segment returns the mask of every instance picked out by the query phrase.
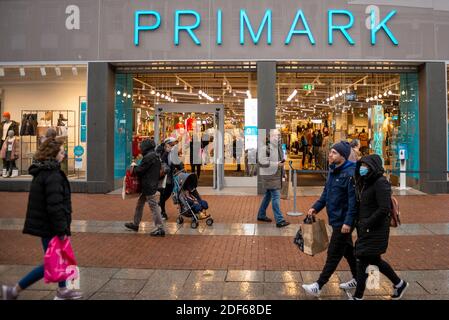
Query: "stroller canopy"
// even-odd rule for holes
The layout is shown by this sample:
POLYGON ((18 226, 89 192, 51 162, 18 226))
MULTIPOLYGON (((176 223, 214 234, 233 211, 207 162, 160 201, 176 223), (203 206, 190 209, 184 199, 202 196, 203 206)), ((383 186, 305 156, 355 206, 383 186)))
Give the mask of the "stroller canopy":
POLYGON ((182 190, 192 190, 196 188, 198 184, 198 180, 196 174, 192 173, 189 173, 181 172, 178 176, 179 185, 182 190))

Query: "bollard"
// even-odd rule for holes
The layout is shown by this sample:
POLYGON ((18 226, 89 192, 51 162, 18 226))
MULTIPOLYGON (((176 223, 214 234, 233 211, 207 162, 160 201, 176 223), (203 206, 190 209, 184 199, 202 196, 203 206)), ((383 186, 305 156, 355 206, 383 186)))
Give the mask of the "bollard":
POLYGON ((289 162, 291 170, 293 170, 293 198, 294 202, 293 211, 289 212, 287 212, 287 215, 292 216, 302 216, 303 214, 302 212, 298 212, 297 209, 297 200, 296 196, 297 188, 297 171, 293 169, 292 165, 292 161, 289 162))

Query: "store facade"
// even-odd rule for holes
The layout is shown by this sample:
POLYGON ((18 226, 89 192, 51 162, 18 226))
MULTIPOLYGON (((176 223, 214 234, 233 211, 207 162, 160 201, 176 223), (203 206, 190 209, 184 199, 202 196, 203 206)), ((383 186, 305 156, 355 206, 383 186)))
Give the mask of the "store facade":
POLYGON ((448 192, 448 98, 449 6, 446 1, 421 1, 412 5, 404 1, 288 1, 164 1, 159 2, 103 0, 97 2, 76 0, 40 1, 1 1, 0 6, 1 28, 0 67, 1 113, 8 112, 19 128, 20 153, 16 162, 18 177, 0 178, 0 191, 27 190, 30 180, 25 171, 32 153, 38 145, 45 128, 52 127, 65 142, 67 153, 66 170, 75 191, 104 193, 117 189, 127 166, 135 155, 133 144, 143 137, 152 136, 162 139, 184 126, 192 140, 197 126, 188 129, 189 123, 198 124, 198 136, 220 132, 222 140, 210 139, 218 152, 211 152, 212 159, 223 161, 222 167, 202 167, 213 172, 213 185, 219 181, 219 187, 234 185, 256 185, 257 179, 245 161, 248 143, 254 130, 277 128, 286 133, 286 144, 289 150, 299 136, 299 128, 310 125, 312 130, 331 129, 334 139, 350 138, 366 128, 370 152, 380 153, 391 170, 398 170, 398 148, 407 148, 407 184, 429 193, 448 192), (242 144, 242 158, 227 147, 242 144), (232 172, 238 160, 245 173, 241 176, 232 172))

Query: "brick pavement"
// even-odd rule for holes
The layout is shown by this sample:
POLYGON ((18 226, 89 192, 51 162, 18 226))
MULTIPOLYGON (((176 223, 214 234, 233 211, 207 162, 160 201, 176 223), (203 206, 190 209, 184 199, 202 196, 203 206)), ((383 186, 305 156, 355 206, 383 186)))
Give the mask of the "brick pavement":
MULTIPOLYGON (((132 199, 123 201, 119 195, 77 194, 72 194, 73 206, 73 219, 82 220, 127 220, 132 218, 136 200, 132 199)), ((401 209, 403 223, 444 223, 449 222, 449 195, 428 195, 424 196, 397 196, 401 209)), ((261 201, 261 196, 221 196, 209 195, 202 197, 209 202, 210 207, 209 211, 216 222, 229 223, 255 223, 255 217, 261 201)), ((28 193, 14 193, 2 192, 0 196, 0 218, 25 218, 28 193)), ((303 212, 307 210, 318 197, 298 197, 299 209, 303 212)), ((293 209, 293 200, 281 200, 281 210, 285 213, 293 209)), ((167 201, 167 210, 170 217, 170 221, 174 221, 176 210, 171 200, 167 201)), ((287 218, 293 223, 300 223, 302 218, 287 218)), ((145 208, 146 212, 145 219, 150 220, 149 209, 145 208)), ((268 215, 272 217, 271 206, 268 210, 268 215)), ((325 213, 321 217, 326 218, 325 213)))
MULTIPOLYGON (((78 262, 82 266, 133 268, 186 269, 230 269, 253 270, 289 270, 293 271, 312 270, 321 270, 325 257, 324 253, 311 257, 300 253, 290 237, 262 236, 194 236, 180 235, 154 239, 145 234, 109 234, 75 233, 73 237, 73 243, 78 262)), ((390 241, 390 247, 385 257, 396 268, 402 270, 428 270, 449 269, 449 236, 391 236, 390 241)), ((1 230, 0 235, 0 264, 24 264, 33 265, 41 262, 43 254, 37 238, 22 234, 18 231, 1 230)), ((340 265, 340 270, 348 270, 345 262, 340 265)))

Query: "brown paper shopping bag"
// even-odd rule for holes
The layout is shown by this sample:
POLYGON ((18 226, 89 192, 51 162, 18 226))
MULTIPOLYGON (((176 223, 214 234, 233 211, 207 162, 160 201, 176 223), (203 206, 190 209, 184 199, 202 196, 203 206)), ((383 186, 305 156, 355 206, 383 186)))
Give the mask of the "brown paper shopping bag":
POLYGON ((329 242, 328 236, 324 220, 319 219, 315 221, 314 217, 312 221, 307 221, 307 217, 302 227, 304 243, 304 253, 312 256, 326 250, 328 246, 329 242))

